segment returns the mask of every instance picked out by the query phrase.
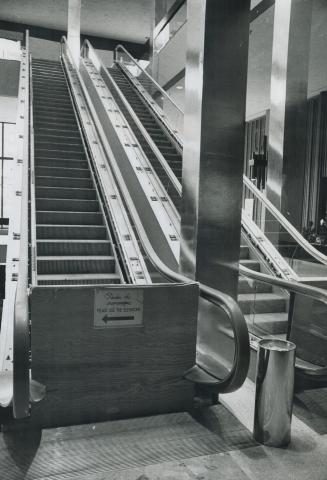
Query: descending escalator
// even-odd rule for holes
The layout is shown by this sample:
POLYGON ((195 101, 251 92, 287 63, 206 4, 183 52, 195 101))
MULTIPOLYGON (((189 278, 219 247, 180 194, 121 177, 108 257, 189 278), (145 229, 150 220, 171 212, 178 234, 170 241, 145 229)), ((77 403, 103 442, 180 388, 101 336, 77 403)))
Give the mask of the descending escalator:
MULTIPOLYGON (((182 156, 172 141, 166 133, 158 120, 152 113, 118 65, 113 65, 108 71, 141 122, 143 126, 157 147, 180 182, 182 181, 182 156)), ((175 190, 171 188, 169 178, 153 152, 144 136, 138 127, 119 96, 113 88, 111 91, 119 107, 127 120, 142 148, 146 154, 162 183, 169 194, 175 205, 179 211, 181 203, 180 197, 175 190)))
MULTIPOLYGON (((255 315, 255 331, 259 334, 282 334, 287 332, 287 299, 285 294, 271 285, 260 283, 254 284, 245 277, 239 276, 238 301, 242 311, 249 325, 253 322, 255 315)), ((134 112, 161 152, 168 164, 172 169, 181 184, 182 174, 182 156, 175 146, 164 126, 160 123, 160 119, 142 96, 142 92, 134 85, 132 77, 121 63, 117 62, 108 70, 112 79, 116 84, 134 112)), ((114 85, 110 85, 110 76, 109 79, 110 91, 129 124, 171 199, 180 212, 181 198, 176 189, 172 187, 171 182, 135 121, 131 115, 114 85)), ((266 262, 251 249, 244 235, 242 235, 240 257, 240 264, 252 270, 267 273, 266 262)))
POLYGON ((120 283, 120 278, 104 219, 99 203, 70 98, 65 78, 60 62, 45 60, 33 60, 34 112, 36 200, 36 220, 38 285, 104 283, 120 283))

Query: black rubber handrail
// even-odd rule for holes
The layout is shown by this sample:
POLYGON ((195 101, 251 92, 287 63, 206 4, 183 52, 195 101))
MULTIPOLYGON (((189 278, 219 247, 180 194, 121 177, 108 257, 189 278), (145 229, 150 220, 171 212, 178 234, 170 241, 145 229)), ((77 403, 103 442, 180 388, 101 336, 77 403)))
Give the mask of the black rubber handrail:
MULTIPOLYGON (((197 381, 214 385, 218 391, 230 392, 236 390, 243 384, 248 372, 250 357, 250 348, 248 331, 245 319, 236 301, 231 297, 225 294, 203 284, 199 283, 199 288, 201 296, 225 311, 229 317, 234 335, 235 343, 234 357, 233 364, 228 375, 223 379, 217 377, 202 366, 197 368, 197 381), (201 381, 202 375, 202 371, 204 380, 201 381)), ((175 283, 188 284, 194 282, 185 276, 170 269, 167 265, 163 263, 154 250, 143 227, 141 220, 132 200, 129 192, 122 177, 118 166, 114 157, 111 157, 111 168, 125 200, 139 238, 145 253, 156 269, 167 279, 175 283)), ((88 104, 100 137, 104 145, 108 143, 101 126, 78 69, 74 63, 71 53, 69 62, 72 63, 75 70, 87 103, 88 104)), ((185 377, 192 381, 195 377, 191 371, 186 373, 185 377)), ((69 53, 69 48, 66 42, 66 38, 63 36, 61 42, 69 53)))

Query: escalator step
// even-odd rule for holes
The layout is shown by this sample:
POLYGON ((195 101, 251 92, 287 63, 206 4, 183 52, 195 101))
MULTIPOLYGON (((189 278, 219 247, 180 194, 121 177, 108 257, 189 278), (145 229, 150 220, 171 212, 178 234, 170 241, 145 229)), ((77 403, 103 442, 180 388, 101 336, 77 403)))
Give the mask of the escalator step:
POLYGON ((103 218, 102 213, 98 212, 93 212, 85 211, 81 212, 71 211, 53 211, 36 211, 36 218, 37 224, 48 224, 53 225, 57 224, 62 225, 102 225, 103 223, 103 218))
POLYGON ((99 212, 99 202, 96 200, 84 200, 80 199, 48 198, 36 198, 36 206, 37 210, 42 211, 60 211, 93 212, 99 212))
POLYGON ((62 187, 72 188, 76 188, 89 189, 93 188, 93 182, 89 179, 80 178, 60 177, 36 176, 36 186, 62 187))
POLYGON ((62 167, 50 166, 41 166, 37 165, 35 169, 36 175, 41 176, 52 176, 61 177, 84 178, 90 178, 90 173, 89 169, 73 168, 62 167))
POLYGON ((66 256, 57 256, 37 257, 37 270, 39 274, 75 274, 98 273, 115 273, 115 258, 112 256, 74 256, 70 257, 66 256))
POLYGON ((90 228, 90 225, 42 225, 40 224, 36 226, 37 239, 79 239, 107 239, 107 231, 105 225, 92 225, 90 228))
POLYGON ((37 254, 40 256, 76 256, 89 255, 87 256, 95 255, 108 256, 112 255, 112 250, 110 242, 107 240, 68 240, 37 240, 37 254))
POLYGON ((64 187, 42 186, 37 185, 35 190, 37 198, 48 198, 65 199, 69 199, 96 200, 96 192, 94 188, 78 188, 64 187))
POLYGON ((38 284, 43 285, 83 285, 104 284, 102 285, 111 284, 117 284, 121 283, 120 278, 118 274, 102 274, 98 273, 94 275, 90 274, 85 275, 81 274, 52 275, 38 275, 38 284))

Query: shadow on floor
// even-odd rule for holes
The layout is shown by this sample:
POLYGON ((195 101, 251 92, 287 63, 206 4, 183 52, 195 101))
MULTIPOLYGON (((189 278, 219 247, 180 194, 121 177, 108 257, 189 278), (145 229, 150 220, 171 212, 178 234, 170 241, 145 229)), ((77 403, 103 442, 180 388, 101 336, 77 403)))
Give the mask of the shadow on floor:
POLYGON ((41 439, 41 432, 6 432, 0 436, 0 464, 5 466, 8 476, 1 476, 1 480, 6 480, 47 478, 48 480, 62 478, 74 478, 74 473, 83 472, 84 477, 113 473, 128 469, 132 469, 174 461, 180 461, 197 457, 253 447, 257 445, 252 438, 251 434, 222 404, 190 414, 186 412, 78 426, 43 430, 41 439))
POLYGON ((323 435, 327 434, 327 388, 322 388, 320 389, 309 390, 296 393, 294 399, 294 408, 293 413, 318 434, 323 435))

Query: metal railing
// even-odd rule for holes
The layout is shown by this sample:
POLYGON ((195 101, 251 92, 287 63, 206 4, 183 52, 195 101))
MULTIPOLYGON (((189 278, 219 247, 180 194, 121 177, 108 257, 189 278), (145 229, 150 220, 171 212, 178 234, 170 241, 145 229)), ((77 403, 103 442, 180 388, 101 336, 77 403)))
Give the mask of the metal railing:
POLYGON ((157 117, 166 128, 177 144, 176 146, 181 147, 182 139, 184 116, 184 112, 160 85, 122 45, 118 45, 115 50, 115 62, 122 67, 131 80, 134 85, 141 94, 148 105, 155 113, 157 117))
POLYGON ((28 292, 28 245, 29 241, 28 220, 29 187, 28 183, 29 163, 29 35, 26 31, 26 47, 21 50, 21 60, 19 76, 18 102, 16 128, 16 154, 14 158, 15 164, 15 177, 13 181, 11 200, 11 211, 8 236, 6 292, 3 311, 0 343, 1 385, 4 381, 5 392, 0 405, 5 406, 12 403, 14 418, 23 418, 28 416, 30 403, 30 370, 29 366, 30 352, 29 319, 28 292))
POLYGON ((319 277, 323 276, 327 277, 327 268, 320 268, 327 265, 327 256, 320 252, 302 236, 298 230, 293 226, 253 183, 249 178, 243 175, 243 210, 248 217, 253 221, 269 240, 280 254, 293 270, 295 274, 298 278, 312 276, 319 277), (311 261, 309 275, 306 271, 304 262, 308 260, 311 261))
POLYGON ((6 145, 6 140, 7 134, 6 130, 6 125, 15 125, 15 122, 0 121, 1 137, 1 150, 0 154, 1 168, 1 184, 0 213, 0 228, 3 228, 6 224, 4 217, 4 183, 5 161, 13 161, 13 156, 6 155, 7 150, 6 145))

